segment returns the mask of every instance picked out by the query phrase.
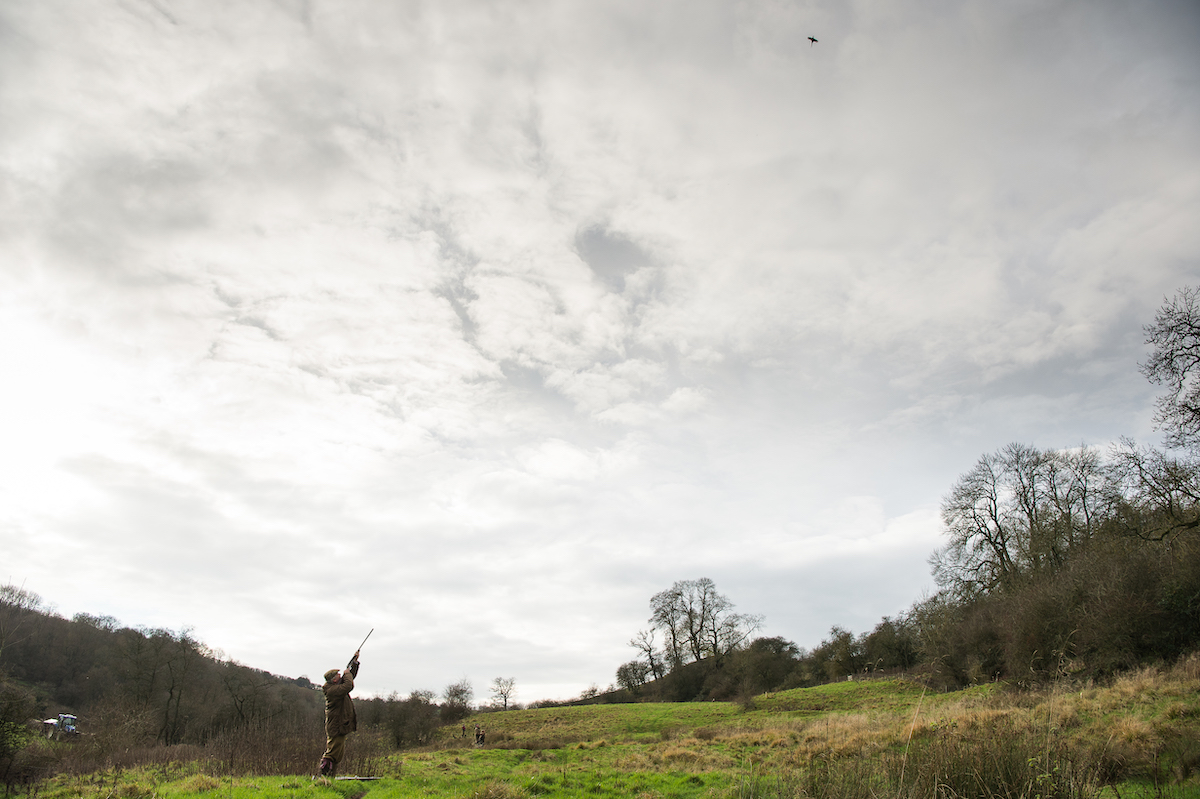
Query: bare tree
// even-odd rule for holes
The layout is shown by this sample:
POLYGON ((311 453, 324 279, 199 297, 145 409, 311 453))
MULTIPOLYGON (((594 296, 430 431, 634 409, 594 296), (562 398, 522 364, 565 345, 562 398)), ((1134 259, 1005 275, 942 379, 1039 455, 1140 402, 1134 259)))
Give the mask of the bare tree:
POLYGON ((1065 564, 1069 550, 1093 536, 1113 503, 1112 471, 1095 450, 1083 447, 1073 450, 1040 450, 1016 442, 983 457, 957 481, 942 503, 942 519, 950 541, 930 558, 936 582, 963 598, 1011 585, 1020 574, 1036 571, 1056 571, 1065 564))
POLYGON ((474 695, 473 688, 466 677, 459 681, 448 685, 444 690, 442 695, 443 701, 441 708, 441 716, 443 721, 450 722, 456 721, 469 715, 471 711, 471 705, 474 695))
POLYGON ((640 689, 646 683, 646 679, 650 672, 650 666, 645 661, 634 660, 621 665, 616 672, 616 677, 618 685, 635 696, 640 693, 640 689))
POLYGON ((1165 443, 1170 447, 1200 449, 1200 287, 1183 287, 1160 308, 1152 325, 1145 326, 1146 342, 1154 347, 1151 357, 1140 366, 1142 373, 1153 383, 1166 386, 1168 392, 1157 400, 1156 424, 1165 434, 1165 443))
POLYGON ((732 603, 725 597, 717 592, 713 581, 709 577, 693 581, 681 581, 675 585, 680 587, 681 614, 684 618, 688 644, 693 660, 700 661, 707 652, 711 652, 710 641, 710 632, 716 629, 719 619, 732 607, 732 603))
POLYGON ((1054 453, 1040 450, 1024 444, 1015 443, 1007 446, 999 453, 1008 485, 1013 528, 1016 532, 1017 557, 1023 566, 1033 569, 1052 567, 1061 563, 1062 553, 1053 537, 1053 527, 1046 523, 1050 510, 1050 478, 1054 453))
POLYGON ((652 627, 638 632, 634 638, 630 640, 629 645, 639 650, 645 657, 650 671, 656 679, 661 679, 664 675, 662 657, 655 642, 655 629, 652 627))
POLYGON ((490 690, 495 700, 499 700, 503 710, 507 710, 509 701, 516 694, 516 683, 515 678, 510 677, 506 678, 500 677, 496 677, 492 681, 490 690))
POLYGON ((763 617, 759 615, 729 613, 722 616, 713 616, 707 630, 704 651, 714 659, 714 664, 719 667, 728 654, 742 648, 762 625, 763 617))
POLYGON ((934 579, 940 586, 953 588, 957 593, 967 596, 992 589, 1010 580, 1016 573, 1017 569, 1013 553, 1014 532, 1004 510, 1003 465, 998 455, 989 454, 981 457, 970 471, 960 477, 942 503, 941 515, 950 542, 931 557, 934 579))
POLYGON ((1057 452, 1049 465, 1048 478, 1049 495, 1054 506, 1053 522, 1059 527, 1056 537, 1068 550, 1093 537, 1114 507, 1114 475, 1111 465, 1105 462, 1098 448, 1080 446, 1075 449, 1057 452))
POLYGON ((652 597, 650 602, 652 613, 649 621, 653 628, 664 632, 665 637, 664 650, 671 670, 685 663, 687 633, 681 607, 683 602, 679 581, 672 588, 659 592, 652 597))
MULTIPOLYGON (((762 617, 732 613, 733 603, 717 591, 711 578, 701 578, 696 580, 677 581, 671 588, 654 595, 651 600, 652 615, 650 621, 652 628, 662 630, 667 640, 666 651, 672 670, 686 663, 711 657, 718 667, 725 655, 742 645, 762 623, 762 617)), ((640 633, 631 643, 649 654, 653 652, 645 633, 640 633)))
POLYGON ((1200 527, 1200 462, 1171 456, 1156 449, 1138 446, 1131 440, 1124 439, 1111 450, 1118 486, 1114 491, 1121 528, 1140 538, 1151 541, 1168 540, 1178 533, 1200 527))

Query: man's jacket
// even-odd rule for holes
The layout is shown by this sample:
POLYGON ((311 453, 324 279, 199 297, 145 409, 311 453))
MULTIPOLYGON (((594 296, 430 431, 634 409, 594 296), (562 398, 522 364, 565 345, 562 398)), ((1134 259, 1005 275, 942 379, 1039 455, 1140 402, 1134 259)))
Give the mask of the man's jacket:
POLYGON ((353 660, 348 667, 348 673, 344 672, 339 683, 326 682, 322 687, 325 697, 325 727, 327 738, 343 735, 356 731, 356 715, 350 693, 353 689, 359 666, 358 660, 353 660))

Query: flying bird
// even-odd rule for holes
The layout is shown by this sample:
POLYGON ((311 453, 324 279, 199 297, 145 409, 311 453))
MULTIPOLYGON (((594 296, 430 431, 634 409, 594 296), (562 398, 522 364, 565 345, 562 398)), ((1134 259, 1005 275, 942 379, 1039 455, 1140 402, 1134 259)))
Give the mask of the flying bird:
POLYGON ((810 47, 818 41, 815 37, 811 36, 807 37, 810 42, 810 47))

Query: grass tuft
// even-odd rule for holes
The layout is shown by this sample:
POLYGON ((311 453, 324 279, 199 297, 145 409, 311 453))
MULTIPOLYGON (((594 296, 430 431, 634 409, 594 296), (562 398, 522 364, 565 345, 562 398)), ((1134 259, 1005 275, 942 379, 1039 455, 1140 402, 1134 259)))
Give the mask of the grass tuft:
POLYGON ((220 781, 215 777, 205 774, 196 774, 184 780, 180 785, 180 788, 185 791, 198 794, 216 790, 220 787, 220 781))
POLYGON ((523 799, 528 796, 526 792, 506 782, 498 781, 490 781, 469 794, 474 799, 523 799))

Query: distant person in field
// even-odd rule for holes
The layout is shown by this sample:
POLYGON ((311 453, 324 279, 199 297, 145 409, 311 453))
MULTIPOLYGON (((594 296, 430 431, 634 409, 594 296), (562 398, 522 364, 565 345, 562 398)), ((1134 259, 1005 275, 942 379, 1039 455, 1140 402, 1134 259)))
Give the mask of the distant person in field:
POLYGON ((325 728, 327 739, 327 746, 321 761, 319 772, 321 776, 333 776, 344 754, 346 738, 352 732, 356 731, 356 716, 350 693, 354 687, 354 678, 358 675, 360 651, 356 651, 345 670, 331 669, 324 674, 325 681, 322 687, 325 699, 325 728))

